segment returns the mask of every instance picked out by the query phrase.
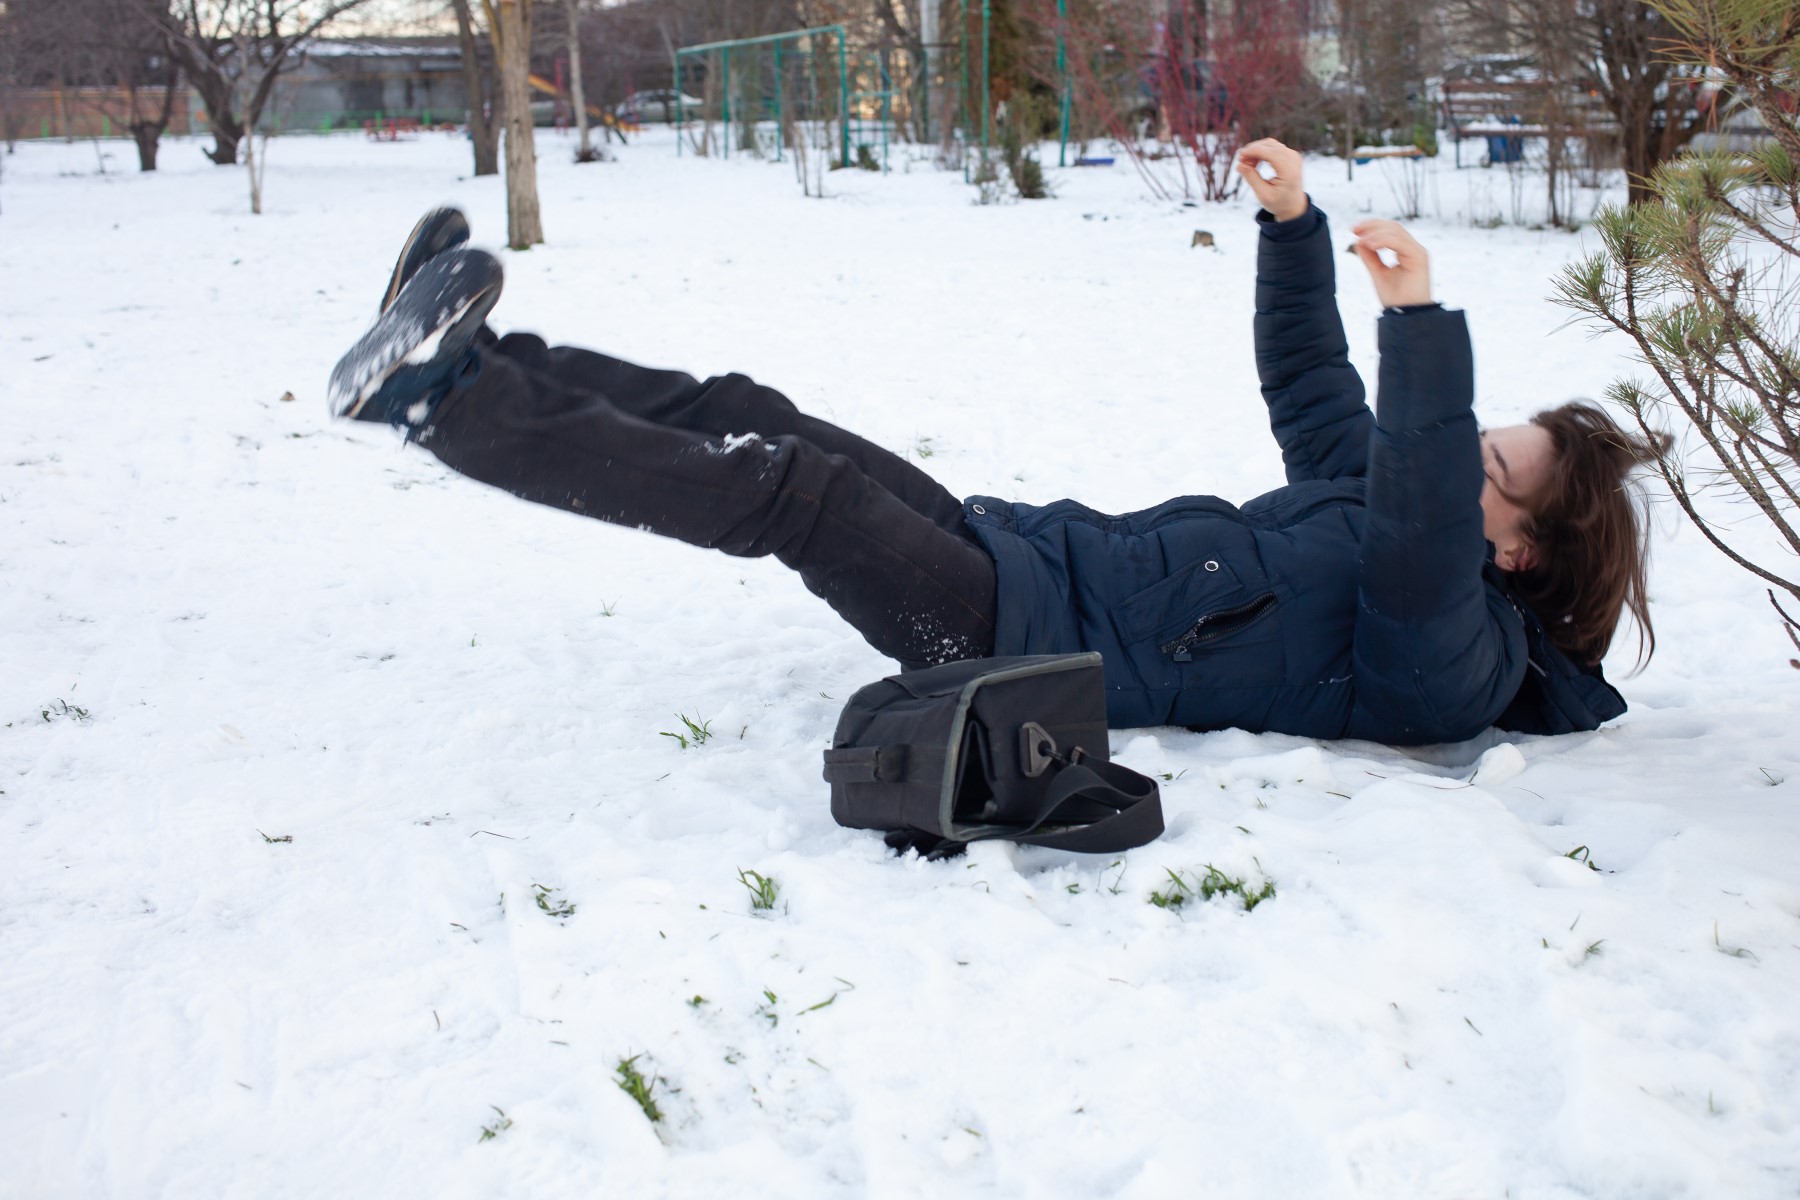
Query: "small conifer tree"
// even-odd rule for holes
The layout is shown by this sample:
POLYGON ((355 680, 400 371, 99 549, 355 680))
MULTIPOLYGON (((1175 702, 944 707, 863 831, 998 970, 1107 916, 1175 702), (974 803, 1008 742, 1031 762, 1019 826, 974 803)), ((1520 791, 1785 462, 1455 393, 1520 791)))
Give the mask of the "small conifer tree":
POLYGON ((1784 607, 1783 601, 1800 601, 1800 332, 1800 128, 1793 105, 1800 88, 1800 7, 1791 0, 1649 0, 1676 31, 1664 52, 1726 85, 1729 94, 1758 113, 1769 135, 1753 148, 1691 151, 1654 169, 1647 201, 1603 210, 1594 221, 1603 249, 1569 266, 1557 282, 1557 301, 1630 338, 1650 378, 1619 380, 1607 392, 1649 435, 1666 422, 1677 434, 1655 464, 1677 504, 1711 544, 1764 582, 1786 632, 1800 653, 1800 608, 1784 607), (1715 490, 1750 505, 1776 536, 1776 547, 1741 531, 1736 512, 1729 527, 1699 498, 1715 490))

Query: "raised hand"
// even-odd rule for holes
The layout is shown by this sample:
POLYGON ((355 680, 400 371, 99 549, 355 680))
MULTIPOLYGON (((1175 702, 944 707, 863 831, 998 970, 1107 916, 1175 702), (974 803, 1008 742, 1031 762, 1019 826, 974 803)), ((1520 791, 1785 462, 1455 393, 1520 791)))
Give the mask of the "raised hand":
POLYGON ((1429 256, 1425 249, 1403 226, 1393 220, 1371 219, 1357 223, 1352 229, 1358 238, 1353 247, 1369 272, 1379 299, 1386 308, 1430 303, 1432 299, 1429 275, 1429 256), (1384 250, 1395 260, 1391 266, 1380 257, 1384 250))
POLYGON ((1301 154, 1275 139, 1265 138, 1246 144, 1238 153, 1235 167, 1265 209, 1278 221, 1290 220, 1305 214, 1309 203, 1302 183, 1303 161, 1301 154), (1272 170, 1272 177, 1265 177, 1257 168, 1266 163, 1272 170))

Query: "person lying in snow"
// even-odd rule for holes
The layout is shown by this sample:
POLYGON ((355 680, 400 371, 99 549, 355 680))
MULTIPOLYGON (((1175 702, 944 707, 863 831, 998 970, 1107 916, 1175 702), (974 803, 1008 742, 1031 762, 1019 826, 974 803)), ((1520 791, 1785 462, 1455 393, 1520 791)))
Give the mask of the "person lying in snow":
POLYGON ((1370 414, 1334 301, 1334 257, 1326 220, 1303 191, 1301 155, 1265 139, 1243 149, 1237 167, 1262 204, 1254 329, 1257 367, 1289 483, 1239 507, 1213 496, 1183 496, 1129 516, 1104 515, 1069 499, 1040 507, 980 496, 960 501, 909 461, 798 409, 780 393, 736 373, 703 381, 517 333, 498 338, 484 324, 501 291, 497 259, 465 245, 469 226, 455 209, 428 213, 404 246, 377 322, 335 367, 328 396, 334 416, 392 423, 455 470, 525 499, 739 556, 774 555, 877 649, 909 668, 990 655, 1101 652, 1113 727, 1172 724, 1411 744, 1465 740, 1491 726, 1540 734, 1592 729, 1626 709, 1598 666, 1627 607, 1654 650, 1645 600, 1646 524, 1622 481, 1653 449, 1589 404, 1571 403, 1537 414, 1528 425, 1480 431, 1472 412, 1472 354, 1463 315, 1432 302, 1426 251, 1396 222, 1361 221, 1355 246, 1384 305, 1377 412, 1370 414))

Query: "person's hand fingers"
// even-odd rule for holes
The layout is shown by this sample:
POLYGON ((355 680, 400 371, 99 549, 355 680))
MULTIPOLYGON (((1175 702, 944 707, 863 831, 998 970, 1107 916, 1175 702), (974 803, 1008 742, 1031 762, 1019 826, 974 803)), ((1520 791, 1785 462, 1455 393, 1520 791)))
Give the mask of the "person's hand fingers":
POLYGON ((1365 240, 1357 240, 1352 247, 1371 275, 1379 279, 1381 275, 1389 269, 1386 264, 1381 261, 1378 250, 1365 240))
POLYGON ((1280 219, 1290 219, 1303 213, 1306 205, 1302 181, 1303 159, 1300 154, 1274 139, 1266 138, 1248 143, 1239 150, 1235 164, 1236 171, 1247 182, 1263 207, 1280 219), (1265 163, 1269 173, 1264 173, 1265 163))
POLYGON ((1380 219, 1370 219, 1358 223, 1351 229, 1358 237, 1357 244, 1359 256, 1366 250, 1378 256, 1379 251, 1386 250, 1394 255, 1396 268, 1408 269, 1423 266, 1428 256, 1423 246, 1398 222, 1380 219))
POLYGON ((1430 303, 1429 257, 1423 246, 1398 222, 1376 219, 1357 223, 1352 230, 1357 236, 1354 248, 1367 269, 1382 303, 1389 306, 1403 306, 1430 303), (1383 254, 1391 256, 1392 262, 1384 261, 1383 254))
POLYGON ((1238 157, 1239 170, 1256 171, 1260 164, 1267 163, 1273 172, 1273 180, 1277 182, 1297 181, 1300 173, 1301 155, 1273 139, 1263 139, 1241 148, 1238 157))
POLYGON ((1297 152, 1274 138, 1261 138, 1247 144, 1241 148, 1240 155, 1259 161, 1285 158, 1297 160, 1299 156, 1297 152))
POLYGON ((1257 168, 1257 161, 1240 154, 1234 168, 1249 184, 1259 199, 1266 199, 1276 191, 1274 182, 1264 177, 1257 168))

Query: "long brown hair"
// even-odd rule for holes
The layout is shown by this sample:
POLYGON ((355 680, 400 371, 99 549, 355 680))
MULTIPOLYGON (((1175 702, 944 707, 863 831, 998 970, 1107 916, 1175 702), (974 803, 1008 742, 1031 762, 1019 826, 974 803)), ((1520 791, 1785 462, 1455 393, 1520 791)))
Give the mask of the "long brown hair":
POLYGON ((1517 593, 1543 621, 1552 643, 1575 660, 1586 665, 1598 664, 1608 650, 1622 613, 1628 609, 1639 631, 1639 665, 1647 663, 1656 646, 1647 604, 1648 522, 1647 500, 1642 490, 1627 483, 1631 469, 1654 461, 1669 445, 1666 433, 1653 440, 1626 431, 1591 402, 1573 401, 1534 415, 1530 423, 1549 432, 1555 450, 1551 482, 1523 505, 1529 513, 1523 531, 1538 551, 1533 567, 1510 575, 1517 593))

